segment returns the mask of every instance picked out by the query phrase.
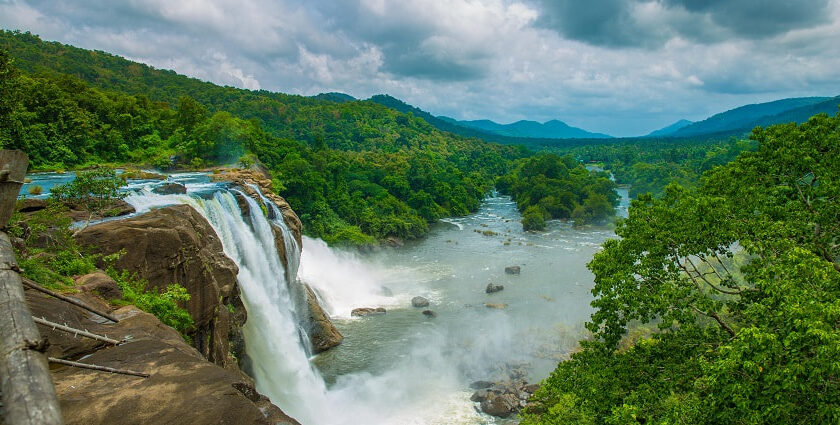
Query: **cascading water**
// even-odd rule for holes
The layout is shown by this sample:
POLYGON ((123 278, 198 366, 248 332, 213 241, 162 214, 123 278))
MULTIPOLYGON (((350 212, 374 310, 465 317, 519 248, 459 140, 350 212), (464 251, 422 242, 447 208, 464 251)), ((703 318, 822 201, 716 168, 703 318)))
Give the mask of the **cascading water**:
MULTIPOLYGON (((258 390, 305 425, 396 424, 504 424, 508 423, 476 412, 470 397, 469 383, 478 379, 493 379, 492 372, 501 364, 531 362, 532 382, 547 375, 584 334, 582 324, 590 315, 592 275, 584 267, 604 240, 615 235, 606 229, 578 229, 554 221, 544 233, 523 233, 515 204, 503 196, 487 199, 477 214, 446 220, 449 224, 438 224, 423 241, 361 257, 329 247, 322 241, 304 237, 302 255, 278 208, 253 186, 240 191, 260 194, 251 198, 225 184, 213 183, 205 172, 169 176, 187 187, 187 195, 158 195, 149 190, 160 182, 135 180, 131 185, 132 195, 126 199, 140 212, 165 205, 188 204, 208 219, 223 243, 224 252, 239 265, 239 284, 249 319, 244 327, 246 348, 258 390), (307 352, 308 339, 299 335, 301 287, 296 278, 312 287, 346 338, 341 345, 310 359, 307 352), (428 319, 410 305, 410 298, 418 294, 428 298, 439 317, 428 319), (350 318, 353 307, 387 307, 387 314, 373 317, 350 318), (522 264, 522 276, 504 275, 504 265, 522 264), (487 282, 504 283, 505 291, 485 295, 487 282), (274 236, 284 235, 285 273, 274 236), (485 301, 507 306, 502 310, 485 308, 485 301), (499 236, 487 237, 483 230, 491 230, 499 236)), ((32 184, 48 185, 35 177, 32 184)), ((619 192, 627 205, 626 190, 619 192)))
POLYGON ((268 214, 268 219, 280 228, 283 236, 283 240, 285 248, 287 265, 287 281, 293 282, 297 277, 300 261, 301 250, 296 239, 287 225, 281 212, 274 202, 270 201, 262 192, 258 186, 252 184, 248 184, 259 196, 264 206, 265 204, 268 214))
MULTIPOLYGON (((189 204, 206 218, 222 241, 224 251, 239 267, 238 282, 248 317, 243 329, 245 337, 247 354, 251 360, 251 373, 260 392, 266 395, 287 413, 306 424, 330 424, 322 407, 326 405, 326 389, 323 379, 310 365, 305 344, 299 336, 298 319, 295 314, 295 305, 286 280, 286 273, 276 250, 271 225, 256 200, 243 196, 249 207, 249 223, 244 219, 233 193, 219 185, 205 185, 200 188, 204 195, 158 195, 143 189, 125 199, 140 212, 159 206, 177 204, 189 204)), ((297 263, 297 251, 294 245, 287 248, 290 255, 289 264, 297 263)), ((289 233, 285 240, 294 240, 289 233)), ((283 221, 278 211, 277 221, 283 221)), ((269 208, 273 203, 265 202, 269 208)))

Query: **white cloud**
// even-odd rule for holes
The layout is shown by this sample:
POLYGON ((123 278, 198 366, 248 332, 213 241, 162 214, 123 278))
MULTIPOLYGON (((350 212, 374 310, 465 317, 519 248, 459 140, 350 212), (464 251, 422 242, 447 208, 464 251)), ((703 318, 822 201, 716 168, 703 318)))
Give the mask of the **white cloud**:
POLYGON ((361 98, 386 92, 431 112, 465 119, 488 118, 500 121, 561 119, 586 129, 620 135, 642 134, 682 118, 697 119, 738 105, 792 96, 840 94, 840 10, 837 0, 831 0, 826 19, 803 16, 799 26, 791 27, 764 15, 757 33, 741 34, 730 28, 718 9, 698 12, 678 5, 676 1, 597 0, 622 6, 627 14, 615 19, 626 27, 569 33, 547 25, 542 0, 335 0, 330 2, 298 0, 128 0, 124 1, 86 0, 58 3, 46 0, 0 0, 0 27, 32 31, 48 39, 111 52, 216 83, 309 95, 327 91, 342 91, 361 98), (624 35, 638 42, 599 45, 624 35))

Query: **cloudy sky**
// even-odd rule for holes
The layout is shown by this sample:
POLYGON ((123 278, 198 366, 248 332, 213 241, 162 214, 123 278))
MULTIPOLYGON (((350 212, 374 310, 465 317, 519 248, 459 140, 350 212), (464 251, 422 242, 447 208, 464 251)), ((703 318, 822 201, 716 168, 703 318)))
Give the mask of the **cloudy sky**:
POLYGON ((308 95, 337 90, 361 98, 385 92, 428 111, 461 119, 487 118, 506 123, 522 119, 545 120, 560 119, 572 125, 619 136, 640 135, 683 118, 697 120, 740 105, 798 96, 840 96, 840 0, 331 0, 0 0, 0 28, 35 32, 43 38, 118 54, 128 58, 221 84, 308 95))

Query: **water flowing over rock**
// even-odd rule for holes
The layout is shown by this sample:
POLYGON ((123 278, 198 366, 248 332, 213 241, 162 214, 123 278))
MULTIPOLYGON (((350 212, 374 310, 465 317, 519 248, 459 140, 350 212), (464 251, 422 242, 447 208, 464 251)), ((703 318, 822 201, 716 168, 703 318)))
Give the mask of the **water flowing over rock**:
POLYGON ((167 183, 153 188, 153 192, 159 194, 163 195, 182 194, 186 194, 187 192, 186 188, 183 184, 177 183, 167 183))
POLYGON ((238 357, 245 371, 254 378, 257 390, 266 395, 291 415, 305 423, 325 423, 322 417, 330 413, 310 406, 325 406, 326 388, 323 380, 309 362, 310 353, 339 343, 341 337, 319 305, 316 294, 297 281, 295 271, 300 257, 299 221, 290 225, 285 222, 287 214, 271 200, 277 196, 263 192, 261 187, 244 181, 239 184, 198 185, 185 195, 159 195, 146 191, 126 198, 141 211, 172 204, 186 204, 206 219, 221 242, 224 254, 238 266, 237 285, 241 297, 235 298, 236 291, 231 291, 231 303, 217 310, 218 325, 241 322, 240 310, 247 310, 247 317, 241 329, 241 337, 229 334, 230 346, 234 350, 244 342, 245 350, 238 357), (279 246, 287 248, 281 256, 279 246), (278 242, 278 234, 284 237, 278 242))
POLYGON ((386 309, 382 307, 375 308, 365 307, 360 308, 356 308, 351 311, 351 316, 356 316, 361 317, 373 315, 380 315, 386 313, 386 309))

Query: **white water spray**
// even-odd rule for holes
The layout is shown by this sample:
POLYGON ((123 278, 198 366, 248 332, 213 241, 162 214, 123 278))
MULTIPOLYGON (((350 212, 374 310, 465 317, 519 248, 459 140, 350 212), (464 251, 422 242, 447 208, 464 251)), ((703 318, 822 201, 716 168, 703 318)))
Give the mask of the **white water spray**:
POLYGON ((327 412, 319 408, 326 405, 326 388, 322 378, 311 366, 298 330, 295 308, 285 277, 286 273, 276 250, 271 226, 257 201, 249 197, 244 197, 249 206, 250 225, 246 222, 232 193, 219 189, 208 199, 184 195, 157 195, 147 191, 125 198, 140 212, 161 205, 189 204, 206 218, 222 241, 224 251, 239 267, 238 282, 248 317, 243 329, 247 354, 251 360, 252 372, 258 390, 280 406, 287 413, 306 424, 327 424, 327 412))
MULTIPOLYGON (((238 282, 249 318, 243 328, 247 352, 258 391, 267 396, 289 415, 306 425, 395 424, 431 424, 476 423, 478 416, 457 378, 459 372, 442 348, 447 345, 448 336, 430 327, 411 337, 409 352, 378 374, 356 373, 343 375, 329 391, 322 377, 310 364, 305 342, 299 334, 295 295, 286 281, 286 273, 275 246, 272 222, 283 230, 285 243, 295 242, 275 205, 262 196, 269 218, 264 214, 259 201, 244 195, 250 211, 245 219, 233 192, 215 184, 188 185, 189 195, 158 195, 144 188, 125 199, 140 212, 165 205, 188 204, 206 218, 222 241, 224 251, 239 267, 238 282), (429 370, 436 370, 435 378, 430 379, 429 370)), ((363 264, 354 255, 333 250, 320 240, 305 238, 305 245, 300 262, 300 279, 310 284, 324 299, 328 311, 340 317, 347 316, 353 307, 407 304, 407 297, 421 289, 408 271, 401 277, 401 271, 363 264), (394 296, 387 296, 381 284, 384 280, 398 286, 403 281, 409 288, 394 287, 394 296)), ((297 247, 286 245, 288 265, 298 265, 297 247)))

